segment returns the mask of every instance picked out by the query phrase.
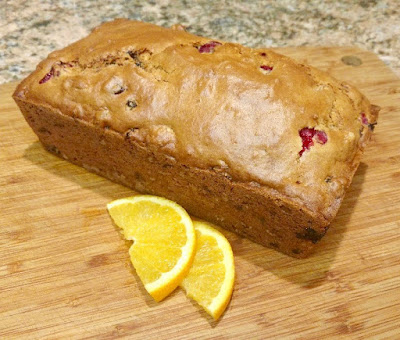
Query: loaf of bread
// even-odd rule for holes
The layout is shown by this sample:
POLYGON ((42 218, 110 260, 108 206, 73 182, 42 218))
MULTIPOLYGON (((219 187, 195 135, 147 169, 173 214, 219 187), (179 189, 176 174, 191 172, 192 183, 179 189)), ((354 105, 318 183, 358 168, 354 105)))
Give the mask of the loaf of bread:
POLYGON ((266 49, 252 49, 237 44, 214 40, 189 34, 179 24, 169 29, 142 22, 119 19, 96 27, 89 36, 61 50, 51 53, 16 89, 14 97, 27 121, 47 149, 89 170, 141 192, 163 196, 179 203, 193 215, 215 223, 263 245, 296 257, 306 257, 322 237, 336 214, 359 163, 361 154, 376 123, 378 110, 356 89, 318 70, 266 49))

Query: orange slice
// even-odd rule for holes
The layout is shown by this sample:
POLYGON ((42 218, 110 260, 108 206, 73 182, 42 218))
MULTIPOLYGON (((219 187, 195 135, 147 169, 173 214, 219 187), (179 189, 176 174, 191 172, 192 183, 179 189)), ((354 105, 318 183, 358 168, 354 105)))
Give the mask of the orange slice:
POLYGON ((156 301, 161 301, 176 288, 188 272, 193 260, 195 248, 195 233, 191 219, 185 210, 175 202, 159 197, 147 195, 140 195, 113 201, 107 205, 109 213, 117 226, 121 228, 125 239, 134 241, 129 251, 131 261, 145 288, 156 301))
POLYGON ((180 285, 185 290, 187 295, 198 303, 202 307, 216 320, 219 318, 226 308, 230 300, 232 294, 235 274, 234 261, 231 247, 224 235, 205 222, 195 221, 193 222, 196 233, 196 251, 192 266, 180 285))

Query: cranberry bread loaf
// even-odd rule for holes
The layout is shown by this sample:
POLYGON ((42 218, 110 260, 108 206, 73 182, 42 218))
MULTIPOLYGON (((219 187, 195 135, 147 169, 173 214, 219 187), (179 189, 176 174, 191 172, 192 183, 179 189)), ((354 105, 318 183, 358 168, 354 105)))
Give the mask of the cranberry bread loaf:
POLYGON ((265 49, 250 49, 237 44, 214 41, 187 33, 179 26, 168 29, 141 22, 119 19, 99 26, 87 37, 59 51, 51 53, 16 89, 14 98, 29 124, 47 149, 78 165, 139 191, 163 196, 178 202, 192 214, 215 223, 268 247, 272 247, 295 257, 306 257, 324 234, 336 214, 359 163, 361 154, 377 120, 377 109, 353 87, 334 79, 325 73, 265 49))

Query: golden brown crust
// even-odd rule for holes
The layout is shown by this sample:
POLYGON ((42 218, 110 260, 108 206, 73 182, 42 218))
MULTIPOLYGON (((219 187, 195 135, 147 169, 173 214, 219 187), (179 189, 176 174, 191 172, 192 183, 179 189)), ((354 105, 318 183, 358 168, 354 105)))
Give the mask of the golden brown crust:
MULTIPOLYGON (((184 174, 181 185, 185 180, 193 185, 193 203, 176 193, 177 189, 164 191, 143 179, 145 190, 172 198, 189 207, 207 198, 196 192, 201 187, 189 181, 190 174, 181 169, 188 169, 199 176, 203 174, 210 181, 217 177, 219 192, 211 190, 209 200, 215 203, 218 196, 241 187, 253 212, 266 215, 264 234, 284 235, 290 233, 294 239, 283 251, 291 254, 294 248, 306 254, 306 248, 298 245, 298 239, 309 242, 313 232, 305 231, 312 224, 317 235, 323 235, 326 227, 336 214, 345 192, 359 163, 360 156, 377 119, 377 110, 355 89, 347 84, 339 82, 325 73, 265 49, 251 49, 239 45, 195 36, 188 33, 180 26, 168 29, 145 23, 119 19, 96 28, 91 35, 59 51, 54 52, 26 79, 16 89, 14 97, 27 117, 32 115, 35 107, 62 118, 70 117, 99 133, 118 135, 149 154, 160 155, 176 166, 169 176, 184 174), (276 220, 261 207, 263 201, 271 212, 278 206, 284 206, 290 214, 274 213, 292 222, 276 220), (224 177, 230 184, 223 185, 224 177)), ((233 215, 230 229, 242 229, 236 220, 243 217, 243 213, 234 212, 233 202, 241 201, 239 197, 227 195, 232 204, 226 203, 218 218, 229 219, 229 214, 233 215)), ((251 228, 258 229, 247 236, 265 245, 275 242, 272 236, 263 236, 262 222, 253 222, 251 228)), ((43 143, 59 148, 62 143, 66 155, 72 151, 60 139, 47 141, 38 133, 43 143)), ((213 220, 211 207, 204 203, 197 215, 213 220)), ((133 179, 125 183, 133 188, 138 180, 133 179)), ((104 168, 100 173, 114 179, 104 168)), ((30 123, 34 130, 38 132, 38 124, 30 123)), ((76 163, 82 164, 86 160, 81 157, 76 163)), ((94 165, 96 160, 88 156, 94 165)))

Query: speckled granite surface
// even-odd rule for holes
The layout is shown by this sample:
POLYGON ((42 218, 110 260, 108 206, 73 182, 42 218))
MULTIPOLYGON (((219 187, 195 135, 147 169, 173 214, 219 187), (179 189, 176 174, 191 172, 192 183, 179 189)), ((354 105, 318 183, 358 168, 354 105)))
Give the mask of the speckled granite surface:
POLYGON ((87 35, 94 26, 117 17, 123 17, 150 22, 165 26, 170 26, 175 23, 182 23, 192 33, 240 43, 248 46, 259 47, 318 45, 353 45, 375 52, 399 74, 400 70, 400 0, 340 0, 318 1, 294 0, 264 1, 260 0, 246 1, 225 0, 221 1, 204 0, 196 1, 177 0, 141 1, 118 0, 106 1, 84 0, 62 0, 58 1, 46 0, 2 0, 0 12, 0 83, 21 79, 32 71, 38 62, 47 56, 47 54, 87 35))

